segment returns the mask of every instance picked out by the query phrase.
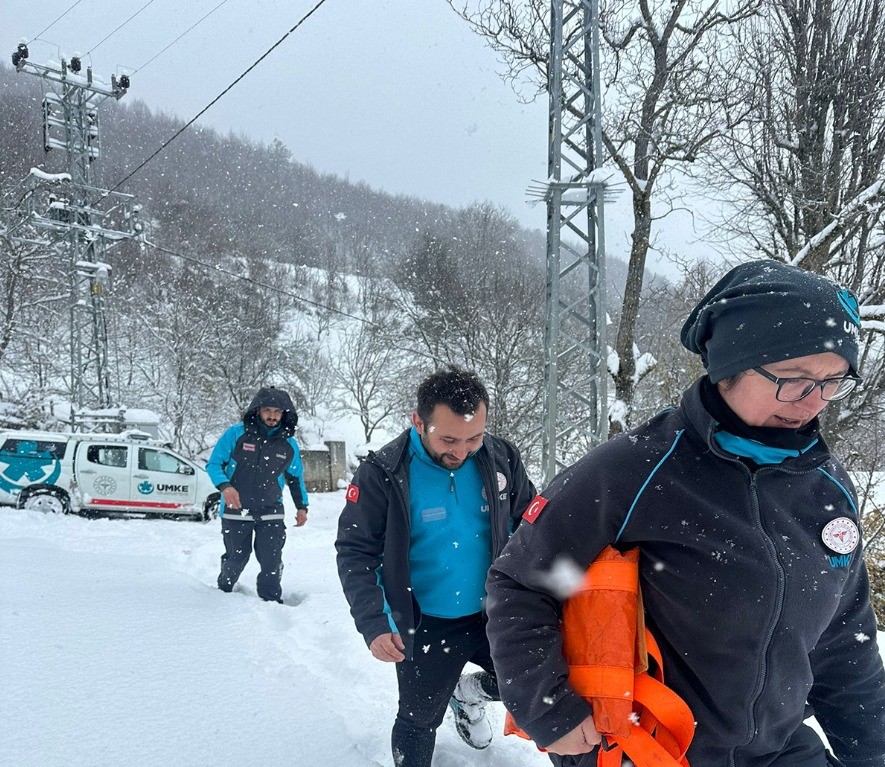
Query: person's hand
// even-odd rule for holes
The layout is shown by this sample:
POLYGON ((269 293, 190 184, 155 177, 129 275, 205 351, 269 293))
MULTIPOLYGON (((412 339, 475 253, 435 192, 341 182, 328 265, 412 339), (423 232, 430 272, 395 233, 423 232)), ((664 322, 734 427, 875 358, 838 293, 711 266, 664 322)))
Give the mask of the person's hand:
POLYGON ((241 508, 241 503, 239 493, 233 486, 229 486, 222 491, 222 496, 227 507, 233 509, 237 509, 241 508))
POLYGON ((377 636, 371 643, 369 648, 374 657, 379 660, 387 662, 399 662, 405 659, 402 650, 406 649, 399 633, 388 633, 377 636))
POLYGON ((308 508, 298 508, 296 511, 296 527, 300 527, 304 525, 307 521, 308 515, 308 508))
POLYGON ((560 755, 575 755, 588 753, 601 742, 601 736, 597 730, 591 713, 578 727, 545 748, 548 752, 560 755))

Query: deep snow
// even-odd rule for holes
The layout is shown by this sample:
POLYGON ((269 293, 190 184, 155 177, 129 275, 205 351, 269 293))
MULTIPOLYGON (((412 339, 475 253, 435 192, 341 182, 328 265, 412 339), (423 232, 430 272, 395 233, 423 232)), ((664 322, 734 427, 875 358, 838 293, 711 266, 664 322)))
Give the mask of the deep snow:
MULTIPOLYGON (((233 595, 214 588, 222 542, 218 522, 200 523, 159 520, 85 519, 0 508, 0 766, 6 767, 106 766, 241 767, 246 764, 327 765, 358 767, 390 766, 389 732, 396 706, 395 668, 374 660, 352 624, 335 570, 333 540, 344 493, 312 494, 310 520, 304 528, 290 527, 284 552, 283 605, 260 602, 255 593, 256 564, 253 557, 233 595)), ((439 733, 434 767, 550 767, 548 759, 517 738, 499 736, 488 751, 474 752, 459 740, 448 716, 439 733)), ((497 733, 504 717, 497 703, 492 714, 497 733)))
MULTIPOLYGON (((333 540, 344 493, 312 494, 310 520, 304 528, 290 527, 284 552, 283 605, 260 602, 255 593, 257 566, 253 557, 233 595, 214 588, 222 542, 218 524, 135 519, 87 519, 0 508, 0 765, 6 767, 145 766, 241 766, 247 764, 328 765, 358 767, 390 764, 389 734, 397 703, 394 667, 374 660, 354 627, 335 570, 333 540)), ((448 715, 439 733, 435 766, 526 767, 550 762, 519 739, 500 737, 487 752, 472 751, 457 737, 448 715)), ((493 713, 498 733, 503 717, 500 710, 493 713)))

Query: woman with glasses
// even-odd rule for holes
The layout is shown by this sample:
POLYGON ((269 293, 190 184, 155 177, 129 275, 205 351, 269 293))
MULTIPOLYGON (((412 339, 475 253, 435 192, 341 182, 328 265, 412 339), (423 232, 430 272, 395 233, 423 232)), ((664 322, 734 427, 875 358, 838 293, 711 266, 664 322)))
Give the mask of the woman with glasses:
POLYGON ((573 691, 561 651, 560 608, 568 593, 557 574, 568 568, 582 573, 606 545, 640 550, 640 578, 646 621, 662 650, 666 683, 689 704, 697 725, 687 756, 693 767, 882 767, 885 763, 885 679, 862 554, 856 490, 819 432, 818 414, 832 401, 846 398, 861 381, 857 374, 859 315, 855 295, 819 276, 772 261, 744 264, 730 271, 697 305, 682 328, 681 342, 700 357, 707 372, 684 395, 680 405, 597 448, 555 478, 529 508, 519 528, 492 567, 487 586, 488 634, 504 701, 519 726, 550 753, 556 765, 595 765, 599 738, 588 702, 573 691), (832 754, 804 720, 813 713, 828 739, 832 754))

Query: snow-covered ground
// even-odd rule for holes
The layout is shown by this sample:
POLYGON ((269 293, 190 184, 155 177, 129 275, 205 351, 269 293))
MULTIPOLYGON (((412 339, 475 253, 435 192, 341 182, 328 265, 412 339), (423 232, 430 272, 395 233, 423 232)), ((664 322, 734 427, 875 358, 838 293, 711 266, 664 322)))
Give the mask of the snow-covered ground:
MULTIPOLYGON (((283 605, 260 602, 255 593, 256 564, 253 558, 233 595, 214 588, 222 545, 218 521, 205 524, 158 520, 87 519, 26 512, 0 506, 0 760, 2 767, 109 766, 240 767, 245 764, 328 765, 362 767, 391 764, 389 736, 397 700, 394 667, 374 660, 354 628, 335 570, 333 545, 337 516, 344 503, 343 492, 311 496, 310 520, 304 528, 290 527, 284 552, 283 605)), ((448 715, 438 734, 435 767, 520 767, 549 766, 549 760, 518 739, 501 737, 485 752, 472 751, 457 737, 448 715)), ((499 705, 494 713, 498 733, 504 717, 499 705)))
MULTIPOLYGON (((330 765, 353 767, 390 766, 389 732, 397 700, 394 667, 374 661, 353 626, 335 571, 333 543, 337 516, 344 503, 343 491, 312 496, 309 525, 290 529, 284 555, 284 605, 260 602, 255 593, 256 564, 253 558, 233 595, 214 588, 222 545, 218 521, 205 524, 157 520, 92 520, 0 508, 0 765, 4 767, 109 766, 240 767, 245 764, 330 765)), ((547 758, 519 739, 499 737, 488 751, 472 751, 458 739, 448 717, 438 733, 435 767, 550 767, 547 758)), ((504 716, 498 704, 492 714, 498 733, 504 716)))

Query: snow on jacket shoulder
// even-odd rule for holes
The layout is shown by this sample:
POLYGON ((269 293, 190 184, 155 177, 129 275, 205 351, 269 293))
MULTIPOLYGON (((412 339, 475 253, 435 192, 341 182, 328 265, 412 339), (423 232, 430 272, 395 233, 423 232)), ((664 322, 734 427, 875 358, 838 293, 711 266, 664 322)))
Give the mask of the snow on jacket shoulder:
POLYGON ((885 673, 875 644, 876 630, 860 546, 849 556, 837 557, 821 542, 823 527, 841 516, 857 523, 856 501, 851 483, 822 440, 802 456, 752 471, 712 441, 714 422, 702 407, 696 385, 686 393, 681 406, 599 447, 557 477, 542 495, 549 500, 531 524, 522 524, 491 569, 487 586, 488 632, 504 701, 518 722, 540 745, 548 745, 578 725, 591 711, 568 685, 558 626, 562 594, 555 574, 567 563, 583 572, 607 543, 623 549, 640 546, 640 575, 647 620, 662 649, 667 683, 690 705, 699 726, 688 756, 692 764, 748 767, 768 763, 803 721, 806 700, 810 701, 838 757, 849 767, 885 764, 885 673))
MULTIPOLYGON (((347 502, 340 516, 336 544, 339 574, 356 626, 368 645, 379 635, 397 630, 406 646, 406 657, 412 657, 413 631, 420 621, 420 609, 412 595, 409 567, 410 525, 408 450, 409 429, 367 458, 357 470, 347 494, 347 502)), ((535 493, 516 448, 504 439, 486 435, 476 457, 490 506, 492 558, 499 554, 535 493)))

